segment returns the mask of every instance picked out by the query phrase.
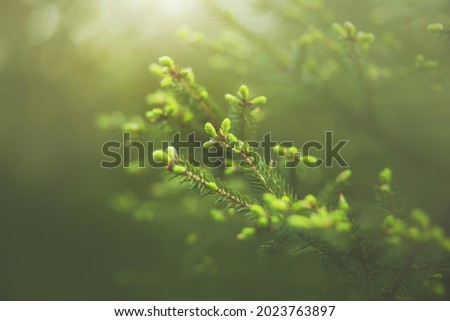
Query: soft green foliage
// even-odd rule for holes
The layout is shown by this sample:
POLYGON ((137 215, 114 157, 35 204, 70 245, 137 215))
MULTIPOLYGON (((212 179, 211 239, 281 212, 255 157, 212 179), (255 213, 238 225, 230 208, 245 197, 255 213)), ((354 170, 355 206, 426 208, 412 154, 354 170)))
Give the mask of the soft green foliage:
MULTIPOLYGON (((309 171, 301 168, 288 171, 264 162, 262 154, 247 143, 256 133, 256 123, 268 98, 256 95, 245 85, 241 85, 234 94, 228 93, 223 96, 228 108, 216 102, 204 86, 199 84, 191 68, 182 67, 169 57, 163 55, 157 64, 150 65, 150 71, 160 79, 161 89, 147 96, 147 102, 155 108, 146 113, 146 117, 152 124, 159 125, 173 133, 187 125, 199 134, 206 133, 203 148, 208 149, 216 148, 225 151, 224 165, 218 170, 193 166, 189 160, 170 147, 166 151, 158 150, 153 153, 154 160, 166 163, 167 174, 192 189, 197 188, 202 195, 211 196, 219 205, 209 213, 215 222, 239 221, 243 227, 236 237, 241 241, 256 239, 261 245, 260 253, 269 255, 284 254, 299 255, 312 253, 326 263, 340 268, 353 286, 366 299, 416 299, 424 288, 431 288, 438 297, 446 292, 436 275, 446 275, 449 268, 450 241, 441 227, 433 225, 427 213, 415 209, 408 215, 400 199, 390 167, 384 169, 377 175, 376 196, 379 206, 377 210, 362 208, 352 196, 342 192, 353 174, 351 169, 344 169, 322 188, 300 189, 300 175, 307 176, 309 171), (227 180, 230 175, 248 188, 242 192, 227 180), (228 158, 231 153, 238 157, 239 164, 228 158)), ((209 3, 212 10, 253 47, 252 54, 261 54, 264 58, 246 60, 245 67, 259 70, 263 67, 282 91, 287 84, 301 80, 303 85, 324 95, 336 95, 332 100, 336 106, 330 113, 340 119, 345 117, 354 127, 363 126, 370 134, 378 136, 388 145, 390 137, 384 133, 375 116, 374 89, 390 83, 390 79, 411 73, 436 70, 439 65, 437 61, 427 59, 421 54, 413 55, 408 67, 378 66, 370 60, 369 53, 377 44, 378 38, 373 33, 361 31, 351 22, 340 23, 328 21, 328 12, 320 3, 315 1, 308 9, 321 14, 321 19, 326 21, 329 29, 320 29, 312 24, 292 44, 292 52, 281 52, 243 26, 230 14, 213 3, 209 3), (343 90, 355 90, 361 93, 353 107, 341 102, 343 90), (343 70, 349 70, 353 78, 349 85, 339 77, 343 70)), ((238 47, 209 43, 202 34, 183 28, 178 31, 178 36, 189 43, 202 46, 226 56, 232 61, 243 60, 238 47)), ((298 148, 276 145, 273 150, 283 162, 298 160, 305 164, 314 165, 318 160, 314 155, 304 155, 298 148)), ((448 33, 448 26, 441 24, 428 25, 428 31, 440 34, 448 33)), ((123 129, 142 134, 142 125, 126 123, 123 129)), ((296 20, 308 19, 298 11, 280 13, 296 20)), ((385 34, 383 40, 394 47, 396 43, 394 35, 385 34)), ((261 1, 268 6, 273 6, 270 2, 261 1)))
MULTIPOLYGON (((392 201, 396 196, 391 187, 392 179, 392 171, 386 167, 379 175, 381 199, 391 206, 392 212, 384 214, 381 224, 365 227, 373 231, 365 236, 361 229, 358 215, 352 212, 352 207, 341 192, 337 198, 317 198, 313 193, 298 199, 276 168, 254 160, 261 160, 262 156, 246 143, 231 132, 235 123, 226 117, 217 130, 212 123, 208 122, 204 125, 204 130, 210 140, 203 145, 205 149, 214 146, 239 155, 243 161, 242 169, 248 178, 262 193, 256 198, 240 194, 206 169, 195 168, 179 156, 172 146, 165 151, 158 150, 152 153, 155 161, 164 162, 169 172, 192 187, 197 187, 202 193, 213 196, 220 200, 227 202, 229 207, 237 210, 244 221, 247 219, 242 214, 248 213, 248 225, 237 236, 237 240, 249 240, 257 235, 266 240, 262 251, 272 252, 272 239, 276 239, 278 233, 288 234, 288 248, 308 249, 327 260, 342 267, 354 282, 362 282, 375 298, 403 298, 403 287, 423 286, 422 282, 418 285, 413 283, 417 274, 426 276, 428 268, 418 266, 416 262, 414 266, 412 262, 422 260, 418 247, 425 248, 437 244, 447 256, 450 249, 450 239, 446 238, 442 229, 438 227, 431 227, 427 214, 415 209, 411 215, 411 224, 407 223, 401 212, 392 201), (407 260, 408 264, 403 266, 395 275, 398 260, 407 260), (394 271, 391 280, 387 280, 383 272, 386 268, 394 271), (414 248, 414 258, 409 254, 414 248)), ((238 118, 238 125, 246 129, 254 122, 247 112, 255 103, 263 103, 266 99, 261 96, 250 100, 250 92, 247 86, 242 85, 236 96, 228 94, 224 97, 230 104, 230 117, 238 118)), ((195 84, 193 77, 184 72, 176 73, 178 69, 170 57, 162 57, 159 63, 166 69, 163 73, 174 73, 183 77, 182 88, 201 108, 207 114, 213 111, 192 85, 195 84)), ((342 26, 334 25, 335 31, 340 33, 342 37, 356 39, 358 34, 352 24, 347 23, 342 26)), ((281 156, 288 158, 301 157, 297 148, 276 146, 274 150, 281 156)), ((168 86, 165 80, 169 76, 164 76, 161 86, 170 90, 168 96, 158 92, 159 97, 151 96, 147 100, 165 103, 164 97, 171 97, 170 92, 174 93, 173 82, 168 86)), ((330 192, 346 183, 351 175, 351 171, 347 169, 338 175, 330 192)), ((223 222, 228 220, 222 211, 213 209, 211 215, 216 222, 223 222)), ((141 132, 141 127, 127 123, 123 128, 135 132, 141 132)), ((315 157, 309 156, 304 160, 315 164, 315 157)), ((161 110, 154 109, 151 115, 162 115, 161 110)), ((276 248, 284 248, 277 241, 276 248)), ((442 271, 442 268, 435 268, 435 273, 442 271)), ((431 257, 425 263, 430 266, 431 257)), ((439 255, 437 262, 442 261, 439 255)))
MULTIPOLYGON (((302 248, 300 252, 310 250, 331 263, 337 264, 347 272, 349 278, 358 284, 363 284, 374 298, 404 298, 404 291, 423 286, 423 279, 428 273, 428 265, 435 261, 440 266, 443 257, 448 258, 450 250, 450 239, 446 238, 442 229, 438 227, 432 227, 428 215, 419 210, 414 210, 411 215, 411 224, 407 223, 395 201, 396 196, 392 188, 392 171, 387 167, 380 172, 378 189, 382 205, 387 207, 391 212, 381 214, 380 219, 362 230, 360 221, 363 217, 355 213, 343 194, 337 193, 353 174, 348 168, 339 174, 324 196, 317 197, 313 194, 308 194, 300 199, 284 181, 277 169, 262 162, 255 163, 255 159, 262 159, 261 155, 246 143, 231 133, 234 127, 229 118, 225 118, 221 123, 221 127, 217 130, 212 123, 207 122, 203 128, 210 139, 204 144, 204 148, 216 147, 239 155, 243 161, 242 170, 249 181, 262 191, 257 198, 242 195, 215 176, 206 168, 202 169, 194 167, 177 155, 172 146, 165 152, 156 150, 152 155, 156 161, 166 160, 168 171, 192 187, 197 187, 204 195, 211 195, 219 201, 224 201, 238 212, 243 221, 248 220, 248 224, 237 236, 237 240, 249 240, 258 235, 262 239, 267 239, 261 250, 269 253, 277 248, 302 248), (438 257, 430 257, 426 249, 431 246, 443 252, 438 257), (274 245, 273 241, 279 233, 285 234, 286 245, 282 246, 279 241, 274 245), (393 270, 393 274, 388 281, 383 270, 393 270), (407 262, 398 270, 398 262, 403 260, 407 262), (426 264, 422 267, 417 264, 425 258, 426 264)), ((298 148, 277 146, 273 149, 280 155, 287 158, 298 157, 298 148)), ((225 222, 227 218, 222 211, 212 209, 211 214, 216 222, 225 222)), ((239 91, 239 100, 249 96, 249 89, 242 85, 239 91)), ((443 271, 444 266, 436 268, 433 273, 443 271)))

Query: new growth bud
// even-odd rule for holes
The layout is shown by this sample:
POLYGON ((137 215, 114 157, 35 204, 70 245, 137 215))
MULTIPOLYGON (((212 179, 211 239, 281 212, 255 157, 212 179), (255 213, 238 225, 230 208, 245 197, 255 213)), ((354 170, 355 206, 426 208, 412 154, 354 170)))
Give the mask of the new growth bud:
POLYGON ((157 150, 153 152, 152 155, 153 160, 158 163, 163 163, 167 164, 171 162, 172 160, 169 158, 168 154, 161 150, 157 150))
POLYGON ((236 136, 231 133, 229 133, 227 137, 229 143, 237 143, 239 141, 236 136))
POLYGON ((346 200, 343 194, 341 194, 343 193, 339 194, 339 208, 344 211, 347 211, 349 209, 349 205, 346 200))
POLYGON ((166 89, 170 87, 173 83, 173 78, 170 76, 165 76, 162 80, 161 78, 160 84, 162 88, 166 89))
POLYGON ((350 21, 346 21, 343 26, 344 28, 347 32, 348 37, 355 37, 356 33, 356 28, 350 21))
POLYGON ((123 123, 122 129, 125 133, 126 132, 134 134, 139 134, 143 132, 144 130, 144 126, 142 123, 134 122, 128 122, 124 124, 123 123))
POLYGON ((208 98, 209 96, 207 91, 206 90, 202 90, 199 95, 199 97, 203 100, 208 100, 208 98))
POLYGON ((227 119, 224 119, 221 125, 222 134, 226 137, 228 135, 229 131, 231 128, 231 122, 229 118, 225 118, 227 119))
POLYGON ((171 69, 174 68, 175 65, 173 59, 167 56, 163 56, 159 58, 159 62, 161 66, 167 67, 171 69))
POLYGON ((337 183, 341 183, 345 182, 351 177, 352 173, 353 172, 349 169, 346 169, 337 176, 336 181, 337 183))
POLYGON ((238 105, 240 102, 239 98, 231 94, 226 94, 225 96, 225 100, 229 103, 233 105, 238 105))
POLYGON ((264 207, 262 207, 258 205, 252 205, 250 209, 251 212, 256 215, 260 217, 266 216, 266 214, 263 208, 264 207))
POLYGON ((207 122, 204 127, 205 132, 210 136, 210 137, 215 138, 217 137, 217 133, 213 125, 209 122, 207 122))
POLYGON ((174 165, 172 168, 172 172, 176 174, 181 175, 185 173, 187 169, 186 168, 186 167, 178 165, 174 165))
POLYGON ((335 33, 341 38, 347 38, 347 32, 344 28, 343 26, 338 23, 333 23, 332 28, 335 33))
POLYGON ((243 85, 241 85, 239 89, 239 94, 242 99, 247 100, 249 97, 249 90, 247 86, 243 85))
POLYGON ((264 96, 260 96, 253 98, 250 102, 250 104, 255 105, 261 105, 266 103, 267 102, 267 98, 264 96))
POLYGON ((385 184, 389 185, 391 182, 392 176, 392 172, 390 168, 384 168, 379 174, 379 180, 381 184, 385 184))
POLYGON ((178 158, 178 154, 176 150, 173 146, 169 146, 166 151, 168 155, 170 160, 172 160, 172 161, 177 159, 178 158))
POLYGON ((219 188, 216 183, 212 182, 209 182, 208 184, 208 188, 209 188, 214 191, 220 190, 219 189, 219 188))
POLYGON ((252 238, 256 233, 256 229, 252 227, 244 227, 241 232, 237 235, 237 239, 240 240, 247 240, 252 238))
POLYGON ((219 222, 225 222, 226 220, 226 218, 223 212, 216 209, 212 209, 210 212, 210 214, 214 221, 219 222))
POLYGON ((427 26, 427 30, 433 33, 441 33, 445 31, 446 29, 444 24, 440 23, 435 23, 427 26))

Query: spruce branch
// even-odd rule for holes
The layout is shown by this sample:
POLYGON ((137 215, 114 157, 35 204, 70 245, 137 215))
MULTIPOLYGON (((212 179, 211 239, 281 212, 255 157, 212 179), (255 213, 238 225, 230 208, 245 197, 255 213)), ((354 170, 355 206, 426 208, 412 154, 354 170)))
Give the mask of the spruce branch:
POLYGON ((274 173, 276 169, 264 163, 261 156, 247 143, 241 141, 229 131, 231 127, 231 121, 227 118, 222 122, 222 126, 217 133, 217 131, 211 123, 205 123, 205 131, 211 138, 210 142, 205 143, 204 147, 209 148, 214 146, 218 146, 233 153, 241 156, 246 166, 242 166, 244 170, 245 168, 257 182, 265 191, 278 197, 287 196, 292 196, 292 192, 286 185, 283 180, 278 174, 274 173))
POLYGON ((248 198, 234 191, 230 188, 225 186, 221 181, 193 166, 186 161, 183 161, 177 154, 173 147, 169 147, 166 153, 164 151, 158 150, 153 153, 154 160, 158 162, 164 162, 167 164, 166 168, 168 172, 179 178, 182 178, 182 182, 186 182, 192 187, 198 188, 202 193, 215 195, 219 197, 219 200, 223 200, 233 204, 240 210, 248 209, 257 202, 253 202, 248 198))
POLYGON ((191 68, 179 68, 170 57, 164 56, 159 59, 159 62, 162 68, 160 72, 162 76, 161 85, 164 88, 169 89, 178 84, 180 89, 191 98, 194 103, 205 115, 207 117, 217 123, 221 118, 221 110, 217 103, 211 98, 206 90, 196 82, 194 74, 191 68))
POLYGON ((225 99, 229 103, 230 107, 230 116, 231 120, 236 128, 238 128, 238 136, 244 141, 251 138, 254 134, 255 128, 256 117, 259 112, 259 106, 264 104, 267 102, 267 98, 265 96, 261 96, 250 98, 250 92, 247 86, 241 85, 237 94, 238 95, 226 94, 225 99))

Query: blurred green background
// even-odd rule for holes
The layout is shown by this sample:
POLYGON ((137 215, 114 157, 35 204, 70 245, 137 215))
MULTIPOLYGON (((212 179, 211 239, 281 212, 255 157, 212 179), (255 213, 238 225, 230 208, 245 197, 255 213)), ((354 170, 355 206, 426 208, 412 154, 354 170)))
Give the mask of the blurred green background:
MULTIPOLYGON (((450 41, 439 39, 425 30, 428 23, 448 21, 449 1, 376 1, 362 0, 324 1, 337 22, 352 21, 359 29, 375 33, 377 40, 388 30, 396 35, 400 48, 393 54, 378 53, 379 64, 399 65, 414 68, 415 55, 420 54, 441 64, 434 74, 410 74, 404 79, 381 86, 374 97, 377 118, 382 125, 383 138, 364 132, 342 113, 337 118, 333 100, 313 99, 320 93, 279 81, 275 84, 251 70, 246 73, 232 68, 220 70, 209 65, 211 52, 182 44, 174 34, 180 25, 188 25, 214 38, 227 27, 199 1, 89 0, 71 1, 8 0, 0 2, 0 131, 1 137, 0 300, 61 300, 252 299, 336 299, 353 297, 337 272, 308 257, 263 258, 257 255, 258 242, 239 242, 234 239, 240 225, 214 223, 208 216, 211 200, 191 198, 196 193, 164 191, 159 183, 161 171, 153 170, 142 176, 128 176, 123 171, 100 169, 101 145, 107 140, 120 138, 120 133, 101 131, 96 127, 97 114, 119 110, 128 116, 146 112, 145 95, 159 87, 158 81, 148 73, 147 65, 163 55, 169 55, 179 63, 193 67, 199 81, 220 101, 225 93, 234 92, 244 82, 256 93, 268 96, 266 117, 259 126, 260 134, 271 130, 276 140, 293 140, 299 145, 308 140, 323 140, 324 130, 334 130, 337 138, 351 139, 343 154, 355 173, 347 195, 363 206, 371 200, 377 173, 385 166, 391 166, 408 208, 419 207, 429 212, 435 223, 450 231, 450 143, 450 90, 448 82, 438 80, 449 74, 450 41), (139 218, 111 209, 111 195, 119 192, 133 193, 140 199, 147 200, 151 214, 139 218), (200 238, 195 246, 186 245, 186 237, 195 231, 200 238), (153 198, 155 194, 166 194, 164 198, 153 198)), ((254 1, 221 1, 247 26, 276 46, 289 48, 289 40, 305 32, 268 10, 255 10, 254 1)), ((344 87, 335 86, 343 106, 360 100, 358 91, 344 87)), ((324 169, 324 177, 332 177, 338 169, 324 169)))

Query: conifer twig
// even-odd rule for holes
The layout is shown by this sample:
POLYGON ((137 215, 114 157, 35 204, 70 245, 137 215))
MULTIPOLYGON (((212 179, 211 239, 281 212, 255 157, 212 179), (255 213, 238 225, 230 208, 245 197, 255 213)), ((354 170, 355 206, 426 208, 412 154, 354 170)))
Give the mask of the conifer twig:
POLYGON ((223 188, 216 186, 214 182, 209 182, 195 173, 187 169, 183 174, 187 179, 192 181, 196 184, 210 190, 215 193, 231 202, 232 202, 243 208, 250 208, 251 204, 246 200, 236 195, 234 195, 230 192, 223 188))

